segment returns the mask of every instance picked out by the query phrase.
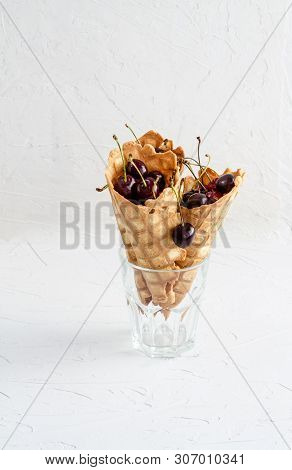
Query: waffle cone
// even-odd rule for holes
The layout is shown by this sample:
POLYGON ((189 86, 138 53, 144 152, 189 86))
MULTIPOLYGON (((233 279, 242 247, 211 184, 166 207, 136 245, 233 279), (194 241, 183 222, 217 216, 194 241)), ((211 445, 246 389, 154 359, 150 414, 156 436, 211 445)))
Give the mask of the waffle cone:
MULTIPOLYGON (((232 202, 237 195, 245 173, 240 169, 234 172, 227 168, 224 173, 231 173, 234 175, 235 185, 233 189, 214 203, 209 205, 203 205, 197 208, 189 209, 182 207, 183 220, 190 223, 194 226, 196 231, 192 244, 186 248, 186 257, 182 260, 177 260, 177 265, 181 268, 188 268, 200 264, 209 256, 212 245, 217 233, 220 228, 232 202)), ((190 269, 192 270, 180 272, 178 278, 173 287, 173 291, 175 295, 175 299, 171 307, 178 305, 190 290, 193 282, 197 274, 198 269, 190 269)), ((193 177, 185 177, 185 193, 198 185, 193 177)))
MULTIPOLYGON (((145 269, 137 269, 134 274, 137 289, 142 303, 146 306, 151 302, 166 312, 180 303, 190 289, 197 271, 197 269, 181 272, 181 268, 189 267, 201 262, 208 256, 212 242, 230 204, 236 195, 244 173, 240 170, 234 173, 235 179, 235 186, 232 191, 224 196, 214 204, 189 210, 183 209, 184 222, 190 222, 196 228, 196 235, 191 246, 185 249, 179 247, 173 242, 172 231, 181 222, 180 215, 177 210, 177 203, 175 195, 171 188, 166 188, 157 199, 153 199, 146 201, 144 206, 134 204, 115 191, 114 183, 123 170, 123 162, 118 148, 110 152, 108 165, 106 171, 106 176, 118 225, 125 247, 128 259, 131 263, 145 269), (156 272, 146 270, 153 268, 156 272)), ((123 144, 123 150, 126 161, 131 157, 144 161, 149 171, 157 170, 164 174, 167 185, 172 177, 175 184, 178 188, 181 166, 181 162, 184 157, 183 149, 179 147, 172 150, 173 142, 164 140, 161 135, 153 131, 149 131, 139 138, 139 143, 131 141, 123 144), (165 146, 164 153, 157 153, 155 149, 165 146)), ((187 190, 195 186, 196 181, 188 176, 185 180, 185 186, 187 190)))
MULTIPOLYGON (((189 209, 183 207, 182 210, 184 221, 192 224, 196 228, 196 233, 192 244, 186 248, 186 256, 184 260, 178 261, 178 267, 183 268, 188 267, 202 262, 209 255, 211 247, 217 232, 221 226, 231 204, 238 193, 239 187, 243 180, 244 174, 243 170, 239 169, 235 171, 231 171, 228 167, 223 174, 232 173, 234 177, 235 186, 230 192, 226 194, 213 204, 207 205, 203 205, 197 208, 189 209)), ((196 180, 192 177, 185 177, 185 191, 188 191, 196 186, 196 180)))

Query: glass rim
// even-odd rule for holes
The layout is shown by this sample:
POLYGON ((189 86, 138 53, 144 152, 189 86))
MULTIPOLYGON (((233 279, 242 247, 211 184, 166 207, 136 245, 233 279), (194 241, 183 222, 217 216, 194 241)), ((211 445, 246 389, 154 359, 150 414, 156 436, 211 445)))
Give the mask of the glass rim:
POLYGON ((191 266, 183 268, 175 269, 159 269, 143 267, 135 264, 129 261, 126 256, 124 252, 123 253, 122 257, 123 256, 128 265, 129 265, 133 268, 144 272, 153 272, 157 273, 161 272, 166 273, 179 273, 191 271, 196 269, 200 267, 208 261, 209 257, 209 255, 202 261, 201 262, 191 266))

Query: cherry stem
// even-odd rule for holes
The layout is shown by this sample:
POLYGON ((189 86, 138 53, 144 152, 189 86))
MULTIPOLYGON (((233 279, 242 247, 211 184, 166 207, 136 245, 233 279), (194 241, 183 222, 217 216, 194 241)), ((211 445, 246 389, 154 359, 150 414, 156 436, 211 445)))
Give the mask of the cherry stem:
POLYGON ((184 220, 181 208, 180 199, 180 197, 177 192, 173 184, 173 180, 171 179, 170 183, 172 191, 173 191, 176 197, 177 201, 177 203, 179 210, 182 223, 183 226, 184 224, 184 220))
POLYGON ((197 138, 198 142, 197 152, 198 156, 198 161, 201 168, 200 152, 201 139, 199 135, 197 138))
POLYGON ((143 176, 138 167, 134 162, 131 154, 129 154, 129 158, 131 163, 137 171, 145 187, 147 186, 146 183, 146 182, 143 176))
POLYGON ((187 160, 191 160, 195 162, 196 163, 190 163, 188 164, 200 166, 198 161, 195 159, 191 157, 185 157, 184 160, 189 161, 187 160))
POLYGON ((184 186, 185 180, 183 177, 180 182, 179 188, 179 192, 180 200, 181 200, 182 187, 184 186))
POLYGON ((130 126, 129 126, 126 122, 125 127, 127 127, 133 135, 137 143, 139 143, 141 146, 141 144, 139 140, 134 132, 130 126))
POLYGON ((198 177, 197 179, 197 177, 193 171, 189 163, 188 162, 184 162, 184 164, 189 170, 192 174, 196 181, 202 186, 204 190, 206 190, 205 186, 203 184, 200 180, 198 177))
POLYGON ((124 154, 120 144, 116 135, 113 135, 113 139, 116 141, 120 151, 120 153, 122 157, 123 163, 124 179, 125 183, 127 181, 126 166, 126 164, 124 154))
POLYGON ((101 192, 108 188, 108 184, 106 184, 106 185, 100 188, 98 186, 96 189, 97 192, 101 192))
POLYGON ((206 172, 206 176, 210 179, 209 180, 211 183, 211 179, 208 174, 207 170, 209 166, 211 158, 210 155, 207 154, 205 155, 207 159, 208 157, 208 161, 207 164, 204 168, 204 169, 201 174, 200 177, 201 179, 206 172))

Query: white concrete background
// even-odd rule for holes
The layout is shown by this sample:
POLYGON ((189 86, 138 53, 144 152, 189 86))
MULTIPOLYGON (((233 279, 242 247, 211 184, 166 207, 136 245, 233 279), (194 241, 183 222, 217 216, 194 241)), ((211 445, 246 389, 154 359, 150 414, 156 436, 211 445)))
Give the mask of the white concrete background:
MULTIPOLYGON (((148 1, 3 0, 0 4, 0 386, 0 443, 3 447, 16 426, 21 422, 6 447, 11 449, 70 448, 123 449, 182 448, 283 449, 292 444, 291 290, 292 124, 292 7, 245 77, 246 72, 290 4, 286 1, 181 0, 148 1), (127 139, 126 120, 139 133, 154 127, 192 152, 196 135, 207 136, 202 149, 212 155, 214 167, 221 171, 226 166, 246 168, 248 178, 226 222, 225 229, 232 248, 226 249, 219 240, 213 255, 205 298, 202 308, 225 346, 226 351, 206 322, 200 321, 195 356, 166 361, 152 361, 130 350, 129 327, 119 277, 115 279, 75 341, 44 387, 49 374, 119 266, 118 239, 112 251, 94 247, 92 226, 90 250, 59 251, 59 201, 96 202, 95 186, 103 183, 104 164, 115 132, 123 139, 127 139), (259 399, 253 393, 227 354, 227 350, 259 399), (30 404, 41 388, 41 393, 28 411, 30 404), (227 100, 227 106, 214 124, 227 100)), ((111 217, 105 210, 102 225, 105 238, 111 217)))

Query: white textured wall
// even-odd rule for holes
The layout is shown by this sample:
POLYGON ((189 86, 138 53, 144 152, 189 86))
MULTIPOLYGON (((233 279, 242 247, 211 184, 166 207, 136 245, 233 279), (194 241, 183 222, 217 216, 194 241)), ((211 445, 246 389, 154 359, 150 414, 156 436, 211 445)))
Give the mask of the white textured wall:
MULTIPOLYGON (((3 0, 3 4, 17 25, 19 32, 0 6, 0 182, 1 188, 0 217, 6 221, 4 237, 11 237, 39 226, 57 228, 59 200, 96 201, 95 186, 103 183, 103 163, 86 136, 77 124, 45 73, 43 67, 81 124, 101 156, 106 159, 114 131, 123 139, 129 136, 123 122, 130 122, 138 133, 153 127, 191 151, 196 134, 204 136, 288 6, 287 0, 274 1, 214 0, 203 1, 145 0, 134 1, 52 0, 3 0), (22 34, 39 60, 40 65, 23 40, 22 34)), ((220 170, 226 166, 246 168, 248 175, 244 188, 233 209, 226 227, 231 237, 239 237, 245 241, 289 238, 291 233, 291 147, 292 59, 291 10, 287 15, 247 75, 208 135, 202 151, 213 155, 214 166, 220 170)))

